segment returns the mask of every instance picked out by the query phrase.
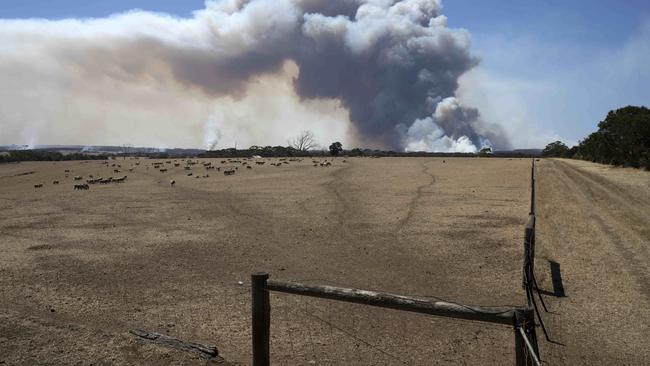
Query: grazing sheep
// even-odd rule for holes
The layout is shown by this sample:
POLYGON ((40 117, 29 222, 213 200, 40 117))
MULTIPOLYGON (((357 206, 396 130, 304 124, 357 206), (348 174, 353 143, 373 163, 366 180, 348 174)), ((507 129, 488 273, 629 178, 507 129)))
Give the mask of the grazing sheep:
POLYGON ((65 173, 69 173, 70 171, 71 170, 67 169, 63 172, 65 173))
POLYGON ((55 185, 58 185, 59 183, 59 181, 58 180, 54 180, 52 183, 55 185))
POLYGON ((174 187, 176 183, 175 180, 171 180, 170 183, 171 187, 174 187))
POLYGON ((89 185, 87 184, 75 184, 74 187, 75 190, 87 190, 89 189, 89 185))
POLYGON ((266 163, 263 161, 256 161, 256 164, 259 165, 263 165, 266 163))
POLYGON ((187 174, 187 176, 191 176, 194 174, 190 172, 190 173, 187 174))
POLYGON ((235 174, 235 170, 231 168, 228 169, 223 171, 224 175, 231 175, 235 174))
POLYGON ((248 169, 252 169, 252 166, 248 165, 245 167, 248 169))
POLYGON ((163 172, 167 172, 167 169, 165 168, 161 169, 160 168, 160 172, 165 173, 163 172))
POLYGON ((186 170, 190 170, 191 169, 190 166, 185 166, 184 170, 185 169, 186 170))
POLYGON ((120 173, 120 170, 118 169, 114 169, 113 172, 116 173, 120 173))
POLYGON ((84 178, 81 176, 74 176, 73 179, 76 181, 81 180, 84 178))
POLYGON ((43 184, 36 184, 35 183, 34 188, 42 188, 43 186, 43 184))

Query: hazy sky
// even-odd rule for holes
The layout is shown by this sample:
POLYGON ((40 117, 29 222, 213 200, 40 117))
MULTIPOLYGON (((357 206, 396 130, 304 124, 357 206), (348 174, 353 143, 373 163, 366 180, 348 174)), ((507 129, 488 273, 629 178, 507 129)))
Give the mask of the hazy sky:
MULTIPOLYGON (((480 64, 462 77, 458 97, 463 103, 478 108, 484 119, 501 125, 510 134, 513 147, 541 147, 550 140, 557 138, 573 143, 595 130, 597 124, 609 110, 626 105, 650 105, 650 0, 565 1, 515 0, 486 1, 476 0, 443 0, 443 13, 448 19, 449 28, 466 28, 471 35, 471 52, 480 58, 480 64)), ((166 13, 181 17, 190 17, 193 10, 204 8, 204 2, 199 0, 174 1, 170 0, 56 0, 1 0, 0 19, 31 18, 61 19, 74 18, 101 18, 116 13, 136 9, 166 13)), ((193 144, 188 139, 178 144, 193 144)), ((0 143, 8 143, 0 135, 0 143)))

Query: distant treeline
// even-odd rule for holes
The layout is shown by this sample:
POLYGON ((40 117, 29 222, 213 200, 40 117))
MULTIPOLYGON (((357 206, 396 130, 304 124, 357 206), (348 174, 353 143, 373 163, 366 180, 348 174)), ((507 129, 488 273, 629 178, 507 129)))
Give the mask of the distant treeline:
MULTIPOLYGON (((252 146, 247 149, 237 149, 231 148, 207 151, 196 154, 182 154, 166 152, 135 152, 116 154, 78 152, 70 153, 63 153, 59 151, 50 151, 45 149, 29 150, 16 150, 0 152, 0 163, 7 163, 25 161, 51 161, 123 159, 129 157, 141 157, 153 159, 186 158, 226 158, 259 156, 266 157, 314 157, 314 158, 331 156, 331 152, 326 150, 298 150, 292 147, 278 146, 252 146)), ((486 153, 446 153, 424 152, 403 152, 368 149, 355 148, 348 150, 343 150, 337 155, 353 157, 497 157, 520 158, 539 156, 539 150, 501 151, 486 153)))
POLYGON ((55 152, 42 150, 17 150, 0 154, 0 163, 4 163, 26 161, 54 161, 77 160, 104 160, 108 159, 108 155, 100 154, 94 154, 76 153, 64 154, 59 152, 55 152))
MULTIPOLYGON (((252 146, 247 149, 236 149, 232 148, 217 150, 211 150, 197 156, 206 158, 227 157, 248 157, 257 155, 263 157, 322 157, 331 156, 331 152, 324 150, 298 150, 292 147, 278 146, 252 146)), ((359 157, 474 157, 481 156, 504 157, 530 157, 539 155, 534 150, 521 152, 513 151, 496 152, 488 154, 464 153, 445 153, 423 152, 401 152, 370 149, 353 148, 349 150, 343 150, 338 154, 342 156, 359 157)))
POLYGON ((645 107, 627 106, 608 113, 605 119, 598 124, 598 130, 579 142, 579 144, 570 148, 560 141, 551 142, 543 151, 542 156, 573 158, 614 165, 650 169, 650 109, 645 107))

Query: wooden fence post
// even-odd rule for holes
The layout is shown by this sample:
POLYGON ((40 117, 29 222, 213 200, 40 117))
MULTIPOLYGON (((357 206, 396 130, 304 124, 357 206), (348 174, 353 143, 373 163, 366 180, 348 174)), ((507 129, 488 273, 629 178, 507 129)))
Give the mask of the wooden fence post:
POLYGON ((531 190, 530 211, 529 215, 534 215, 535 213, 535 200, 536 196, 535 191, 535 165, 534 158, 532 162, 531 175, 531 190))
POLYGON ((256 273, 251 275, 252 311, 252 332, 253 354, 253 366, 270 366, 270 304, 269 293, 267 287, 267 281, 270 276, 266 273, 256 273))
POLYGON ((535 221, 536 219, 534 215, 529 215, 529 218, 525 227, 524 236, 524 251, 522 281, 522 287, 525 288, 529 285, 532 278, 527 271, 534 271, 534 248, 535 226, 535 221))
POLYGON ((534 313, 532 309, 519 309, 515 311, 514 321, 515 341, 515 362, 516 366, 530 366, 534 365, 533 357, 530 355, 524 340, 519 330, 521 327, 532 346, 536 356, 538 357, 539 352, 535 329, 534 318, 534 313))

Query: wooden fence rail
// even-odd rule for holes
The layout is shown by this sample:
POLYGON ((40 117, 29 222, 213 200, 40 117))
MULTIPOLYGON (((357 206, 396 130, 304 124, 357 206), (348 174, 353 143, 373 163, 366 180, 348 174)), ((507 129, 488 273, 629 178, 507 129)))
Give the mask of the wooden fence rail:
POLYGON ((512 325, 515 331, 516 365, 528 365, 532 359, 527 355, 525 340, 519 330, 521 328, 532 346, 537 350, 537 342, 534 325, 534 314, 532 308, 506 307, 485 307, 432 300, 425 298, 399 295, 388 293, 330 286, 314 286, 295 282, 275 281, 269 281, 268 273, 256 273, 251 276, 252 307, 253 366, 265 366, 270 364, 270 291, 348 302, 438 316, 502 324, 512 325))

